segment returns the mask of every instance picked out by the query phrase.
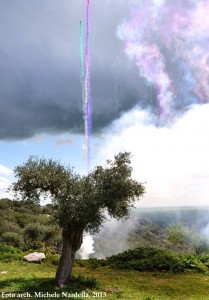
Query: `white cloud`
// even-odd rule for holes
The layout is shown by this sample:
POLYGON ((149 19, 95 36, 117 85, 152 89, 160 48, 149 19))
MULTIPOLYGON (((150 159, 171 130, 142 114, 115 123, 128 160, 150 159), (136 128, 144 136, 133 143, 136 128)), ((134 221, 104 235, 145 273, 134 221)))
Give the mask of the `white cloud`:
POLYGON ((10 185, 12 181, 12 179, 13 171, 5 166, 1 165, 0 166, 0 174, 4 175, 2 176, 0 176, 0 198, 10 198, 13 196, 9 193, 7 193, 7 189, 10 185))
POLYGON ((0 164, 0 174, 6 175, 10 175, 13 174, 13 171, 10 169, 0 164))
POLYGON ((10 182, 7 178, 3 177, 0 177, 0 188, 7 188, 10 183, 10 182))
POLYGON ((209 186, 208 182, 209 176, 209 122, 208 118, 209 112, 209 105, 208 105, 195 106, 189 111, 170 128, 155 127, 151 122, 152 116, 146 112, 136 108, 122 116, 119 120, 115 121, 97 141, 97 160, 106 159, 111 157, 121 151, 129 151, 133 154, 132 163, 134 171, 134 177, 142 182, 146 182, 147 191, 143 199, 139 202, 138 206, 166 206, 189 205, 209 205, 209 186))

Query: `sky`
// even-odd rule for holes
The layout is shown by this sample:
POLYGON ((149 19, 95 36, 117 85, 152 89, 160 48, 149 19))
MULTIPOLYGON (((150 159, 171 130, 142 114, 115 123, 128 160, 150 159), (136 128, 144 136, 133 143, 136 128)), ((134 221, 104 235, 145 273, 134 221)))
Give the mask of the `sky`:
MULTIPOLYGON (((146 184, 146 194, 135 206, 140 207, 208 205, 209 185, 209 138, 209 21, 207 14, 209 7, 209 0, 107 0, 90 0, 90 26, 89 39, 90 61, 90 99, 91 107, 90 164, 92 168, 122 151, 131 151, 134 178, 146 184)), ((0 150, 0 197, 9 197, 5 190, 14 179, 13 170, 15 166, 24 163, 32 154, 41 157, 58 159, 62 162, 74 166, 76 171, 82 174, 86 173, 85 136, 82 88, 80 73, 80 20, 83 25, 83 44, 85 48, 86 0, 0 0, 0 150)))

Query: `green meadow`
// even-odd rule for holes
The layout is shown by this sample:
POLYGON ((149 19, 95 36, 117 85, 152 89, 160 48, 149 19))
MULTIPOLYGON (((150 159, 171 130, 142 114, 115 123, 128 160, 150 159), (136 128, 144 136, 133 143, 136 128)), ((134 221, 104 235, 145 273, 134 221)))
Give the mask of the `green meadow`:
POLYGON ((79 295, 84 296, 88 295, 90 299, 98 299, 149 300, 209 300, 209 275, 205 274, 173 274, 165 272, 140 272, 132 270, 117 270, 108 266, 100 267, 93 270, 86 263, 83 266, 76 263, 74 267, 73 278, 73 282, 69 285, 62 289, 56 289, 54 282, 54 277, 56 269, 55 265, 43 263, 41 264, 29 263, 21 261, 14 261, 10 262, 0 262, 0 296, 5 299, 75 299, 69 295, 78 295, 76 299, 86 299, 86 297, 79 297, 79 295))

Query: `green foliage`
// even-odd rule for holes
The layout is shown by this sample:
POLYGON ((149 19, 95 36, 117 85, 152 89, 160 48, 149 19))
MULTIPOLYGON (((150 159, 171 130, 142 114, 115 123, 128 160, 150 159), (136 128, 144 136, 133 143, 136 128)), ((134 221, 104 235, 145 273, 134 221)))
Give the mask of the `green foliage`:
POLYGON ((40 248, 44 239, 45 235, 44 231, 45 229, 45 227, 44 226, 37 223, 33 224, 29 224, 24 230, 23 234, 25 242, 28 248, 34 248, 32 249, 39 248, 40 248))
POLYGON ((46 256, 45 262, 46 262, 47 264, 58 265, 59 260, 60 256, 61 255, 48 253, 46 256))
POLYGON ((181 258, 184 264, 184 268, 187 270, 195 271, 204 273, 208 272, 208 270, 207 266, 203 262, 198 255, 186 254, 180 254, 180 258, 181 258))
POLYGON ((120 154, 116 156, 114 161, 108 160, 106 169, 100 166, 95 168, 91 175, 91 176, 95 182, 100 200, 105 206, 112 217, 119 219, 126 216, 130 213, 130 207, 132 207, 133 201, 138 198, 145 193, 145 188, 143 184, 139 183, 131 178, 132 170, 131 166, 130 153, 125 152, 120 154))
MULTIPOLYGON (((62 252, 60 262, 56 276, 56 283, 60 287, 68 281, 71 273, 72 263, 67 262, 68 258, 75 259, 70 250, 70 247, 74 253, 81 247, 84 231, 97 232, 101 224, 106 218, 106 211, 108 211, 110 216, 120 219, 128 216, 135 200, 144 194, 145 190, 144 185, 136 181, 131 178, 132 171, 130 157, 130 153, 121 153, 116 156, 114 161, 107 161, 106 167, 98 166, 86 176, 81 176, 77 174, 68 166, 61 165, 59 161, 40 159, 32 157, 24 164, 15 168, 15 176, 18 180, 12 184, 12 190, 18 195, 20 195, 23 201, 31 201, 35 203, 40 203, 41 196, 51 196, 57 222, 62 229, 63 243, 62 252), (66 263, 69 270, 66 272, 66 263)), ((42 242, 46 237, 38 225, 28 225, 23 232, 26 237, 25 241, 33 242, 33 247, 38 247, 38 240, 42 242)))
POLYGON ((80 259, 75 259, 74 263, 80 267, 84 268, 89 266, 88 260, 80 259))
POLYGON ((7 210, 11 207, 11 200, 6 198, 2 198, 0 201, 0 211, 7 210))
POLYGON ((0 261, 7 262, 22 260, 23 260, 23 255, 20 253, 15 254, 7 253, 1 253, 0 260, 0 261))
POLYGON ((161 248, 164 246, 164 242, 166 237, 166 232, 158 225, 153 223, 147 218, 138 218, 137 223, 134 227, 129 233, 127 243, 129 247, 129 248, 146 247, 150 247, 161 248))
POLYGON ((7 209, 5 214, 5 211, 0 211, 0 235, 4 232, 18 232, 20 229, 18 225, 19 224, 16 224, 15 216, 13 211, 9 209, 8 210, 7 209))
POLYGON ((0 241, 8 245, 16 247, 22 248, 22 247, 24 243, 23 239, 18 233, 14 232, 5 232, 1 235, 0 240, 0 241))
POLYGON ((110 265, 115 268, 122 269, 132 269, 140 271, 167 271, 175 273, 179 273, 191 270, 198 272, 203 272, 201 273, 207 272, 207 268, 201 261, 198 256, 187 254, 179 254, 173 253, 167 250, 163 250, 151 248, 144 248, 140 247, 142 248, 137 248, 133 250, 129 250, 114 256, 108 258, 107 260, 110 265))
POLYGON ((189 226, 184 223, 180 223, 168 224, 168 228, 163 228, 144 217, 145 218, 139 218, 135 226, 131 226, 128 240, 122 242, 127 245, 129 249, 133 248, 142 247, 152 247, 160 249, 167 249, 173 252, 178 253, 189 253, 198 254, 209 253, 209 242, 208 238, 204 236, 197 230, 195 226, 189 226))
POLYGON ((46 206, 42 207, 42 213, 45 214, 49 215, 53 215, 54 209, 53 210, 53 205, 51 204, 47 204, 46 206))
POLYGON ((99 284, 96 278, 92 277, 85 277, 81 275, 80 275, 76 277, 74 277, 72 278, 72 282, 76 282, 78 284, 82 286, 90 289, 94 288, 98 288, 99 286, 99 284))
POLYGON ((30 222, 31 224, 31 217, 32 217, 34 216, 28 213, 21 213, 17 212, 14 214, 17 224, 18 224, 20 228, 25 228, 30 222))
POLYGON ((61 239, 61 232, 58 226, 54 220, 53 212, 51 209, 51 215, 45 214, 49 209, 36 204, 30 202, 18 201, 6 199, 0 199, 0 206, 4 208, 4 210, 0 211, 0 242, 9 245, 17 246, 23 250, 28 250, 31 248, 36 249, 42 247, 43 243, 46 247, 51 246, 51 252, 58 252, 60 247, 61 239), (39 229, 39 234, 35 231, 34 227, 39 229), (30 227, 32 227, 30 231, 30 227))
POLYGON ((88 259, 89 267, 92 269, 97 269, 99 267, 104 266, 106 265, 106 261, 104 259, 90 258, 88 259))
POLYGON ((42 247, 43 243, 43 241, 46 246, 48 242, 54 239, 54 236, 53 227, 47 226, 37 223, 32 223, 34 224, 28 224, 24 230, 23 233, 24 239, 27 246, 27 248, 37 249, 42 247))
POLYGON ((86 176, 81 176, 73 172, 72 168, 61 165, 59 161, 55 161, 51 159, 39 159, 32 156, 24 165, 15 167, 15 172, 17 180, 13 185, 13 190, 21 196, 24 201, 32 200, 35 203, 39 203, 41 195, 50 194, 53 202, 54 208, 56 208, 56 217, 61 227, 66 228, 72 227, 82 231, 84 230, 97 231, 99 227, 105 218, 105 210, 106 208, 111 216, 117 218, 121 218, 128 215, 135 199, 140 197, 145 191, 143 184, 139 183, 131 178, 132 169, 130 165, 130 153, 121 153, 116 156, 114 161, 108 161, 105 167, 98 166, 86 176))
POLYGON ((67 188, 66 184, 71 184, 71 178, 73 181, 72 170, 70 167, 65 167, 60 164, 59 161, 54 161, 51 159, 48 160, 44 159, 39 159, 36 157, 30 157, 26 163, 22 166, 17 166, 14 171, 15 172, 15 176, 19 180, 13 184, 13 188, 14 192, 19 193, 24 201, 33 201, 33 203, 40 203, 40 197, 42 193, 46 193, 49 191, 53 197, 57 196, 61 193, 67 188))
POLYGON ((75 264, 81 267, 87 268, 91 268, 89 269, 94 270, 100 267, 107 266, 107 264, 106 260, 102 259, 92 258, 88 258, 90 259, 85 260, 87 259, 77 259, 75 260, 75 264))
POLYGON ((11 246, 7 246, 2 244, 0 244, 0 253, 1 253, 0 257, 0 261, 9 262, 18 260, 22 260, 25 253, 23 252, 19 249, 11 246))
POLYGON ((168 229, 168 240, 175 244, 181 243, 185 243, 189 242, 188 232, 185 227, 184 227, 180 224, 171 224, 168 229))
POLYGON ((198 255, 199 260, 207 267, 209 268, 209 255, 198 255))
POLYGON ((10 253, 12 254, 21 253, 23 252, 19 249, 14 247, 1 244, 0 245, 0 251, 1 255, 3 253, 10 253))
POLYGON ((167 230, 167 240, 171 242, 171 246, 175 252, 193 252, 196 254, 200 254, 208 251, 209 247, 209 240, 202 236, 193 225, 189 227, 184 224, 180 223, 180 224, 170 224, 167 230))

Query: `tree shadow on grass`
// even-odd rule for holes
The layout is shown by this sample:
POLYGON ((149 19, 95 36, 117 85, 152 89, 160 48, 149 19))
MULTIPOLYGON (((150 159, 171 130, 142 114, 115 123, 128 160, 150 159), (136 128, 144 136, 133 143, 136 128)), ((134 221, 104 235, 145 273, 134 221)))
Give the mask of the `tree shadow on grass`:
MULTIPOLYGON (((94 278, 87 278, 79 276, 72 279, 72 281, 65 286, 65 287, 61 289, 57 289, 55 283, 55 279, 43 278, 32 278, 28 279, 22 278, 5 280, 0 282, 0 291, 4 291, 7 293, 12 293, 16 295, 19 293, 25 293, 27 292, 31 294, 31 297, 26 299, 55 299, 52 297, 46 297, 42 298, 41 296, 37 298, 37 295, 35 298, 35 292, 39 294, 39 292, 52 294, 56 292, 56 293, 61 295, 63 291, 69 294, 81 293, 83 291, 91 289, 96 287, 97 283, 94 278)), ((66 295, 65 297, 59 296, 58 299, 66 299, 66 295)), ((77 300, 82 298, 76 297, 77 300)), ((67 297, 68 300, 72 298, 67 297)), ((27 298, 20 298, 25 299, 27 298)), ((17 298, 12 298, 15 299, 17 298)))

